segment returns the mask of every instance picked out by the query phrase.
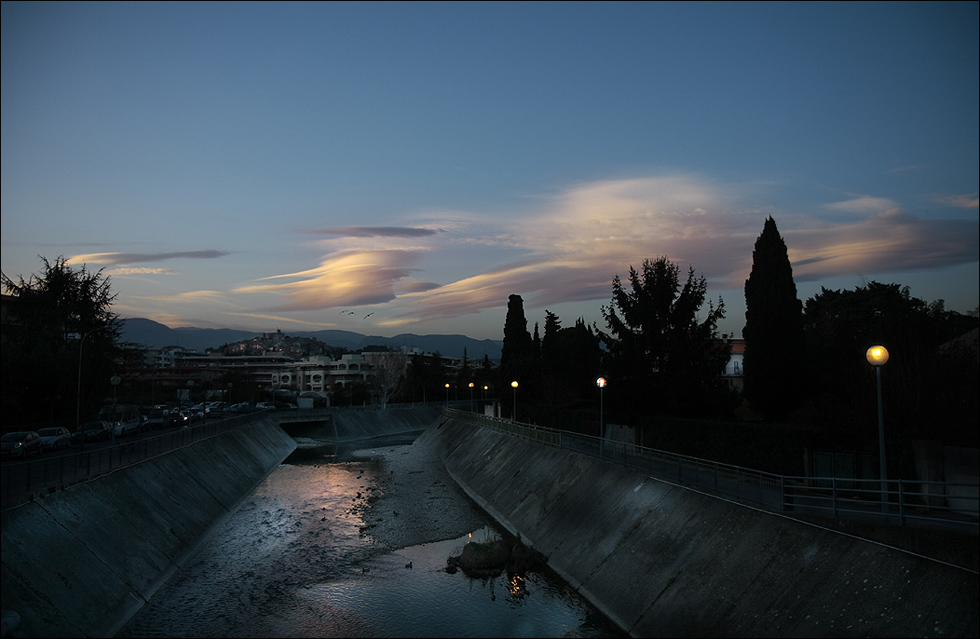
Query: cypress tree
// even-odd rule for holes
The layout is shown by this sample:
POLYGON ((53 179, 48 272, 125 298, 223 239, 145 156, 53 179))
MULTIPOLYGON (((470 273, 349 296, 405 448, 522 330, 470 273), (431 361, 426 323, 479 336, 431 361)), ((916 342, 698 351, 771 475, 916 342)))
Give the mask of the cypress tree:
MULTIPOLYGON (((527 329, 527 323, 523 306, 523 298, 519 295, 513 294, 509 296, 507 313, 505 321, 499 373, 501 389, 509 389, 512 381, 518 381, 522 389, 527 389, 531 385, 535 358, 533 339, 527 329)), ((502 399, 505 405, 509 404, 510 393, 502 393, 502 399)))
POLYGON ((744 365, 744 395, 752 407, 760 412, 768 419, 783 419, 800 404, 805 366, 802 360, 804 337, 802 305, 798 298, 786 245, 779 233, 773 218, 769 216, 754 246, 752 271, 745 285, 746 319, 743 335, 745 342, 744 365))

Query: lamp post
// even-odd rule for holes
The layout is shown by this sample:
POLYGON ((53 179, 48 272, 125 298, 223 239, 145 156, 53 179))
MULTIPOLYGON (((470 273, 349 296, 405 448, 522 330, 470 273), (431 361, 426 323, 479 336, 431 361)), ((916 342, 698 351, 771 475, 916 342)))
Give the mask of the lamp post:
POLYGON ((516 391, 519 385, 516 380, 511 382, 511 385, 513 389, 513 393, 514 397, 512 413, 512 421, 516 422, 516 391))
POLYGON ((474 413, 474 401, 473 392, 475 384, 471 381, 468 385, 470 390, 470 411, 474 413))
POLYGON ((881 381, 881 368, 889 360, 889 354, 886 348, 878 344, 869 348, 866 353, 866 360, 875 368, 876 374, 879 448, 882 512, 888 512, 887 472, 883 417, 883 407, 881 381))
POLYGON ((446 406, 448 409, 449 403, 449 394, 450 384, 446 382, 445 386, 446 392, 446 406))
POLYGON ((596 384, 599 389, 600 395, 600 457, 601 459, 604 446, 605 434, 604 429, 603 406, 603 390, 607 383, 607 381, 603 376, 596 379, 596 384))
POLYGON ((76 432, 80 424, 80 408, 81 386, 82 354, 82 347, 86 338, 90 335, 100 330, 100 328, 96 328, 87 332, 80 337, 79 342, 78 372, 77 379, 76 408, 76 432))

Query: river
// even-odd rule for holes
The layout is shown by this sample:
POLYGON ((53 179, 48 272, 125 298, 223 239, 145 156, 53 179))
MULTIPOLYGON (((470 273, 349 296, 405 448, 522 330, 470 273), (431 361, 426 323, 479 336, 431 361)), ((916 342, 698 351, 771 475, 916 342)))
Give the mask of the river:
POLYGON ((623 633, 550 570, 489 578, 473 578, 446 571, 447 557, 458 554, 468 540, 487 541, 503 536, 492 520, 472 504, 433 462, 413 467, 415 444, 343 452, 334 450, 294 455, 263 481, 196 551, 183 566, 117 634, 128 637, 620 637, 623 633))

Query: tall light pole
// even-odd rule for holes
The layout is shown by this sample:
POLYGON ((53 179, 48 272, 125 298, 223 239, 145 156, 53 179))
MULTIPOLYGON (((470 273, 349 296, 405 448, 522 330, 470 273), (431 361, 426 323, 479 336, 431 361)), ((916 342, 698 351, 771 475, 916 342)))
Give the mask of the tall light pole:
POLYGON ((516 422, 516 391, 519 385, 516 380, 511 382, 511 385, 513 389, 513 393, 514 397, 512 413, 512 421, 516 422))
POLYGON ((80 407, 81 385, 82 355, 82 347, 86 338, 90 335, 101 329, 101 327, 91 330, 80 336, 79 343, 78 371, 77 380, 76 409, 76 432, 80 424, 80 407))
POLYGON ((470 390, 470 411, 474 413, 474 399, 473 395, 474 387, 475 386, 474 382, 470 382, 468 385, 470 390))
POLYGON ((875 369, 876 373, 878 420, 879 447, 882 512, 888 512, 887 471, 884 435, 882 391, 881 382, 881 368, 889 360, 889 354, 886 348, 878 344, 869 348, 866 353, 866 359, 875 369))
POLYGON ((446 392, 446 406, 448 409, 449 403, 449 394, 450 384, 446 382, 445 386, 446 392))
POLYGON ((607 383, 607 381, 603 376, 596 379, 596 384, 599 389, 600 395, 600 457, 604 446, 605 434, 604 429, 603 406, 603 390, 607 383))

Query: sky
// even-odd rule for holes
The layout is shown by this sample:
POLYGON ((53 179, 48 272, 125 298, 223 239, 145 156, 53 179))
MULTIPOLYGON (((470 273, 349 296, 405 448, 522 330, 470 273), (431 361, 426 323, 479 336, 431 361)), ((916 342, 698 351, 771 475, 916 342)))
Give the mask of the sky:
POLYGON ((374 335, 464 334, 477 339, 502 339, 508 297, 521 294, 530 331, 550 310, 568 327, 579 318, 604 330, 602 307, 610 304, 613 278, 661 256, 707 280, 709 302, 727 309, 718 331, 738 338, 744 325, 744 284, 751 270, 753 245, 771 215, 787 245, 800 300, 873 281, 906 285, 914 296, 964 314, 978 308, 980 151, 980 17, 977 2, 548 3, 168 3, 2 2, 1 256, 4 275, 27 278, 58 257, 109 277, 121 318, 147 317, 170 326, 293 332, 338 329, 374 335))

